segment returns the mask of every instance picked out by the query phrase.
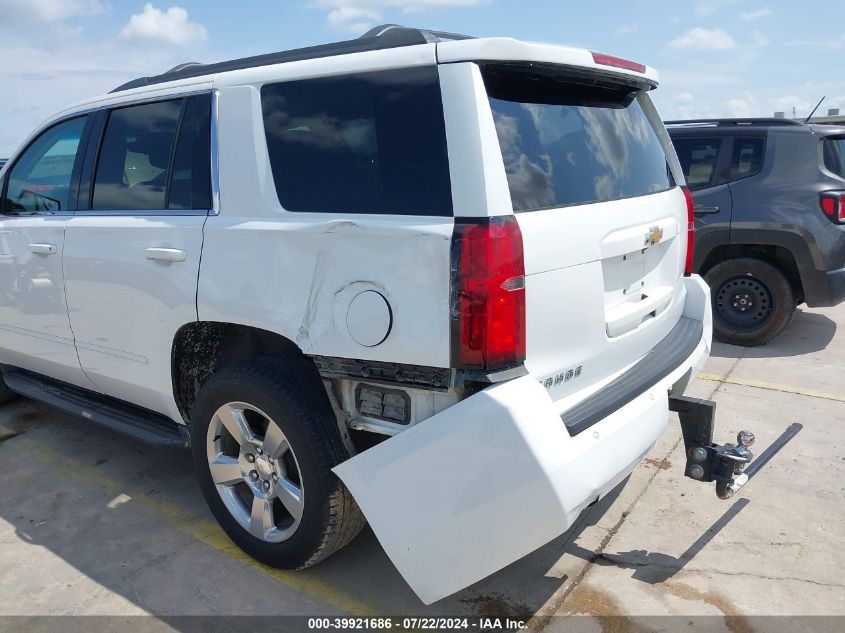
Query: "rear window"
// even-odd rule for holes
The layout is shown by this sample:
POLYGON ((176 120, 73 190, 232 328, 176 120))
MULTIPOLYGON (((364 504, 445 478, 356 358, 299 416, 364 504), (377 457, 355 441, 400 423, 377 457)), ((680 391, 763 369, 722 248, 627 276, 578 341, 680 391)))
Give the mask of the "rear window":
POLYGON ((823 143, 823 150, 825 167, 830 171, 839 176, 845 179, 845 138, 834 138, 832 139, 825 139, 823 143))
POLYGON ((306 212, 452 216, 451 189, 443 112, 437 68, 423 67, 293 81, 262 86, 261 94, 266 138, 273 177, 280 202, 286 210, 306 212))
POLYGON ((482 69, 505 165, 514 211, 526 211, 627 198, 667 190, 673 186, 663 148, 643 109, 643 100, 649 98, 631 86, 597 85, 588 79, 582 83, 549 70, 533 70, 522 67, 486 66, 482 69))

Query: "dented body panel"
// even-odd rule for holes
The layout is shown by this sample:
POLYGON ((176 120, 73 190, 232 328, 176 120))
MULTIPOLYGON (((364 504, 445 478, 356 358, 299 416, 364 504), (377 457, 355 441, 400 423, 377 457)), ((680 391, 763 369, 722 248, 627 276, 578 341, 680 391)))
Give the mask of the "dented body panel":
POLYGON ((561 409, 535 377, 530 375, 487 388, 416 426, 343 463, 334 469, 352 492, 388 555, 420 598, 428 604, 461 589, 506 566, 563 533, 586 507, 617 486, 646 455, 668 424, 668 390, 689 371, 701 366, 709 353, 712 328, 709 313, 709 290, 699 277, 685 278, 687 300, 683 316, 703 321, 704 335, 693 353, 670 374, 622 408, 580 434, 571 438, 560 418, 561 409))

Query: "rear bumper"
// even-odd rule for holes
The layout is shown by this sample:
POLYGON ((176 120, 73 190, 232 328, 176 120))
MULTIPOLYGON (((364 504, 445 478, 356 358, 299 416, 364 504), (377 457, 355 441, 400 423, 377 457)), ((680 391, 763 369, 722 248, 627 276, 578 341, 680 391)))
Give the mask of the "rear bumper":
POLYGON ((585 508, 619 484, 647 454, 668 423, 668 390, 689 372, 701 367, 709 352, 712 328, 708 287, 698 276, 685 279, 687 294, 683 317, 698 324, 699 337, 674 367, 665 368, 616 409, 591 423, 587 432, 571 433, 545 388, 529 375, 491 386, 425 421, 337 466, 334 470, 352 492, 389 557, 426 605, 461 589, 506 566, 565 532, 585 508))
POLYGON ((805 301, 808 307, 830 307, 835 306, 845 301, 845 268, 829 271, 815 271, 810 275, 805 275, 802 281, 805 293, 805 301))

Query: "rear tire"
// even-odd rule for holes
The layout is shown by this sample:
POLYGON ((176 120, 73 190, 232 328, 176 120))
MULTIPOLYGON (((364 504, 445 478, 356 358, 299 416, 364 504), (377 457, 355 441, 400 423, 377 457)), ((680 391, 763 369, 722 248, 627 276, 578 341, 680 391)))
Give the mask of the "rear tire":
POLYGON ((703 276, 711 288, 714 322, 714 335, 719 341, 740 346, 756 346, 765 344, 782 332, 792 319, 796 306, 795 298, 790 283, 782 272, 767 262, 753 258, 737 258, 718 263, 703 276))
POLYGON ((330 469, 349 458, 318 374, 304 361, 263 358, 220 371, 209 379, 198 395, 191 423, 192 454, 201 489, 213 514, 229 537, 250 556, 266 564, 286 569, 301 569, 315 564, 349 543, 362 529, 365 520, 349 491, 330 469))

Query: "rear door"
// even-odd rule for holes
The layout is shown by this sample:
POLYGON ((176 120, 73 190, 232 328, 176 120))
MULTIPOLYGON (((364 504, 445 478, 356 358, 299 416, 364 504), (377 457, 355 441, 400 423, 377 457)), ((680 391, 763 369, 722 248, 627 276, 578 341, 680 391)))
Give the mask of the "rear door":
POLYGON ((92 184, 83 208, 68 222, 65 249, 65 270, 67 302, 79 357, 84 370, 102 392, 180 420, 172 395, 171 376, 171 345, 180 326, 196 320, 196 291, 204 224, 211 206, 210 181, 210 93, 116 108, 107 113, 101 142, 92 168, 92 184))
POLYGON ((512 205, 522 232, 525 256, 527 315, 527 369, 544 384, 556 400, 604 380, 638 360, 671 331, 680 317, 685 297, 682 281, 687 237, 687 211, 684 193, 676 184, 667 159, 673 150, 643 87, 603 75, 567 72, 559 67, 486 64, 481 67, 505 167, 512 205))
POLYGON ((695 201, 695 219, 696 241, 702 245, 701 252, 706 252, 718 243, 728 243, 733 209, 732 195, 728 183, 728 175, 731 163, 731 137, 711 135, 707 136, 673 136, 673 141, 686 181, 695 201))

